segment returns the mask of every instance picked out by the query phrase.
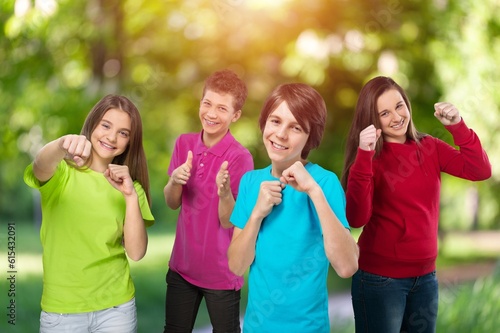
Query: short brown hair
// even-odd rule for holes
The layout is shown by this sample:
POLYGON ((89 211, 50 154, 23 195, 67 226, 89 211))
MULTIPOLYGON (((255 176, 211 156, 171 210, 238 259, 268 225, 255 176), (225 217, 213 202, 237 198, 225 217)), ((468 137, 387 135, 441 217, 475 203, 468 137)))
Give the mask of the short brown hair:
POLYGON ((327 112, 325 101, 319 93, 313 88, 305 84, 299 83, 291 83, 287 84, 283 84, 275 88, 268 97, 263 106, 259 119, 259 127, 263 133, 267 119, 270 115, 282 102, 286 102, 288 107, 297 121, 304 129, 309 136, 301 154, 302 159, 306 159, 312 149, 317 148, 321 142, 323 135, 326 122, 327 112))
POLYGON ((204 97, 207 90, 213 91, 217 93, 231 94, 233 97, 233 106, 236 111, 241 110, 245 102, 248 93, 247 88, 244 82, 232 71, 228 69, 223 69, 225 70, 217 71, 212 74, 206 79, 205 84, 203 91, 202 98, 204 97))

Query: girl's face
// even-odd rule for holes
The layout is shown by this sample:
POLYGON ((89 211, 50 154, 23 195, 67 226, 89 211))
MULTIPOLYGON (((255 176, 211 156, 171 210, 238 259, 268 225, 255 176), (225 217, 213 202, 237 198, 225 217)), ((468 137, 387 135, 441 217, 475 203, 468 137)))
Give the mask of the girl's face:
POLYGON ((129 115, 124 111, 117 109, 110 109, 105 114, 92 133, 91 139, 93 155, 92 164, 92 169, 106 169, 107 165, 111 163, 114 157, 118 156, 124 152, 129 144, 131 129, 131 120, 129 115))
POLYGON ((204 130, 203 137, 204 144, 209 148, 219 142, 226 134, 231 124, 232 123, 238 120, 241 114, 241 110, 234 110, 233 103, 234 97, 230 94, 220 94, 207 89, 203 98, 200 102, 199 117, 204 130))
POLYGON ((301 154, 303 149, 307 142, 309 135, 305 130, 297 121, 288 107, 287 102, 282 102, 267 118, 263 132, 263 140, 269 157, 273 165, 273 171, 280 175, 282 171, 290 166, 297 161, 302 161, 301 154))
POLYGON ((408 126, 410 119, 410 112, 401 95, 397 89, 390 89, 383 93, 377 100, 377 110, 379 117, 384 140, 385 142, 405 143, 408 126))

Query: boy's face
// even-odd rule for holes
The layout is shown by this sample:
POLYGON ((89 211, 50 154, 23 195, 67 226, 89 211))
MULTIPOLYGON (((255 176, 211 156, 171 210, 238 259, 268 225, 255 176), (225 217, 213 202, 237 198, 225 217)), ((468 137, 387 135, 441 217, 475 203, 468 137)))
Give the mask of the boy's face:
POLYGON ((298 122, 288 107, 287 102, 283 102, 268 116, 263 133, 263 140, 269 157, 274 165, 276 165, 283 170, 297 161, 302 161, 301 154, 307 142, 309 135, 303 127, 298 122))
POLYGON ((233 101, 234 97, 230 94, 225 94, 217 93, 208 89, 200 102, 199 116, 204 131, 203 140, 208 147, 212 146, 220 141, 227 132, 231 124, 232 123, 237 121, 241 115, 241 110, 234 110, 233 101))

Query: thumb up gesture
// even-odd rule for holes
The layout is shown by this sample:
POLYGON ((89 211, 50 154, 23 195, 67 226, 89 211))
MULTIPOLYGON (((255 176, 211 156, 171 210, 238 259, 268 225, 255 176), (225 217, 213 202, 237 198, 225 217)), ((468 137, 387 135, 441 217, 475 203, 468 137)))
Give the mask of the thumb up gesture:
POLYGON ((228 161, 224 161, 221 166, 219 171, 216 177, 216 181, 218 192, 217 192, 219 197, 224 197, 230 194, 231 194, 230 183, 230 177, 228 169, 228 161))
POLYGON ((185 185, 190 178, 191 176, 192 162, 193 156, 192 151, 189 151, 187 157, 186 162, 181 165, 173 171, 172 176, 174 183, 178 184, 179 185, 185 185))

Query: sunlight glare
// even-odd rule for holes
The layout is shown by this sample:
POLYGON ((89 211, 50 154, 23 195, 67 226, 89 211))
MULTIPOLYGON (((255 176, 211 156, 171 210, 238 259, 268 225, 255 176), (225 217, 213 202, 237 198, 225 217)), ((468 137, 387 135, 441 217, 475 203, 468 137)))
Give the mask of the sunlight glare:
MULTIPOLYGON (((246 2, 246 5, 250 8, 254 10, 267 9, 275 9, 281 7, 290 2, 292 1, 290 0, 252 0, 250 1, 246 1, 246 2)), ((240 4, 244 2, 245 2, 244 0, 231 0, 233 1, 228 1, 234 6, 235 6, 239 3, 240 4)))
POLYGON ((28 0, 16 0, 14 7, 14 10, 15 16, 20 17, 22 17, 26 15, 31 8, 31 2, 28 0))
POLYGON ((379 71, 385 75, 391 76, 398 72, 399 69, 397 57, 396 56, 393 52, 389 51, 384 51, 380 56, 379 60, 378 61, 378 67, 379 71))
POLYGON ((299 54, 301 54, 317 59, 327 59, 329 52, 329 48, 327 44, 324 40, 320 39, 314 31, 310 30, 305 30, 307 31, 302 32, 298 38, 296 43, 296 47, 299 54))
POLYGON ((57 8, 57 4, 55 0, 36 0, 35 2, 35 6, 38 11, 44 16, 46 17, 51 16, 56 12, 57 8))

